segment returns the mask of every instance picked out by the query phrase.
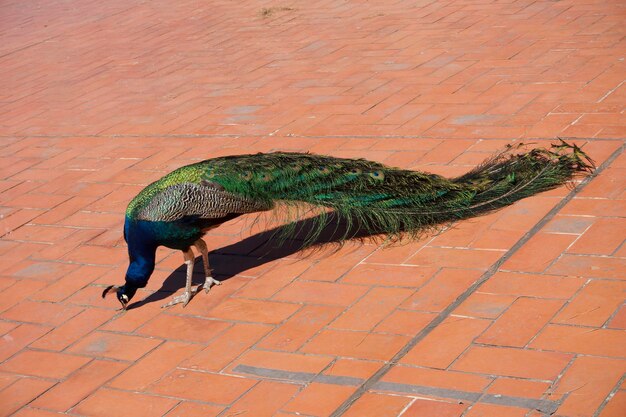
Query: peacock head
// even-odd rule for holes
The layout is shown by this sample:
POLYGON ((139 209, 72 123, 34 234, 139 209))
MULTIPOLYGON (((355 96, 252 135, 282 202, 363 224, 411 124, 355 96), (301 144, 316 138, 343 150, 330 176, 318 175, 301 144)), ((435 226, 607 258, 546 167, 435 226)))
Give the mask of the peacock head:
POLYGON ((125 222, 124 231, 124 238, 128 245, 129 265, 125 277, 125 285, 112 285, 106 288, 101 295, 104 299, 107 295, 115 293, 119 302, 122 304, 122 308, 126 309, 130 301, 134 296, 139 288, 145 287, 154 270, 157 245, 152 238, 149 232, 148 226, 139 221, 133 221, 127 217, 125 222))

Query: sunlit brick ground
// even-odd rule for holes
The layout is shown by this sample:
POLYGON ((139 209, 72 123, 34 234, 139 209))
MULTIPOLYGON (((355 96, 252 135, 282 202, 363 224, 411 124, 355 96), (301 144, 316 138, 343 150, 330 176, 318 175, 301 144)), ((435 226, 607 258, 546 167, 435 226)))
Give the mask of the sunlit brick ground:
POLYGON ((620 417, 626 415, 626 245, 626 161, 624 5, 621 1, 335 1, 70 1, 43 0, 2 2, 0 11, 0 416, 51 417, 63 413, 75 416, 268 416, 541 417, 620 417), (388 249, 373 241, 307 253, 259 247, 267 236, 261 226, 245 219, 224 225, 207 235, 213 268, 224 284, 198 296, 186 307, 159 308, 185 284, 181 252, 160 249, 156 273, 131 310, 121 313, 115 300, 99 298, 105 285, 122 283, 128 260, 121 230, 126 204, 142 187, 180 165, 220 155, 278 150, 307 151, 345 157, 364 157, 396 166, 456 176, 510 143, 522 141, 544 146, 557 136, 570 137, 597 161, 597 175, 576 189, 564 187, 526 200, 493 214, 459 223, 443 233, 388 249))

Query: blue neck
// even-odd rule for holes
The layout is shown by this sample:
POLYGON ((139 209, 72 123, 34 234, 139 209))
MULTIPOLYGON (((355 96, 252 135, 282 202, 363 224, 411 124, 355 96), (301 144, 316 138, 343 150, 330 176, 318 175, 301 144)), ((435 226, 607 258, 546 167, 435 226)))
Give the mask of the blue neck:
POLYGON ((126 275, 126 284, 136 288, 145 287, 155 267, 155 260, 157 245, 154 240, 146 223, 142 221, 134 221, 126 216, 124 228, 124 236, 127 243, 130 262, 126 275))

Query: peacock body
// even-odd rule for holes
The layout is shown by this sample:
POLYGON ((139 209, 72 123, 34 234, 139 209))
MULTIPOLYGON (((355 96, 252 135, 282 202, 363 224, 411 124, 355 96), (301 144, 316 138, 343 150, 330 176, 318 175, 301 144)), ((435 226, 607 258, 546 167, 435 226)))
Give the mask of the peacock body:
POLYGON ((206 231, 243 214, 270 210, 277 205, 318 209, 317 225, 308 232, 307 240, 313 243, 323 227, 325 214, 331 212, 348 224, 356 224, 372 234, 384 234, 392 238, 404 235, 415 236, 429 228, 443 223, 484 214, 531 195, 557 187, 578 174, 592 171, 593 162, 577 147, 562 141, 548 149, 534 149, 521 154, 512 149, 497 155, 461 177, 449 179, 438 175, 394 168, 363 159, 346 159, 302 153, 277 153, 228 156, 211 159, 179 168, 143 189, 130 203, 126 212, 124 235, 128 244, 130 261, 125 285, 109 287, 102 296, 114 289, 124 308, 138 289, 145 286, 154 268, 156 247, 163 246, 183 250, 188 267, 186 292, 167 305, 189 301, 194 291, 190 287, 194 255, 190 246, 196 246, 202 254, 207 278, 204 288, 208 289, 215 281, 210 276, 206 246, 202 238, 206 231))

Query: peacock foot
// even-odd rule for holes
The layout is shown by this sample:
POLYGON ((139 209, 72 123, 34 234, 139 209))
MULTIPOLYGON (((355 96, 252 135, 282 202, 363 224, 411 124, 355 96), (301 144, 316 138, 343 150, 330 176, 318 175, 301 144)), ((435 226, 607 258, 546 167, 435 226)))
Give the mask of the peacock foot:
POLYGON ((193 289, 190 291, 186 291, 182 294, 177 296, 172 297, 171 301, 163 305, 162 304, 162 308, 166 308, 174 305, 182 303, 184 308, 186 306, 196 293, 198 289, 193 289))
POLYGON ((205 293, 208 293, 210 289, 213 285, 221 285, 221 281, 219 281, 209 276, 210 277, 206 277, 206 279, 204 283, 201 287, 201 288, 205 289, 205 293))

